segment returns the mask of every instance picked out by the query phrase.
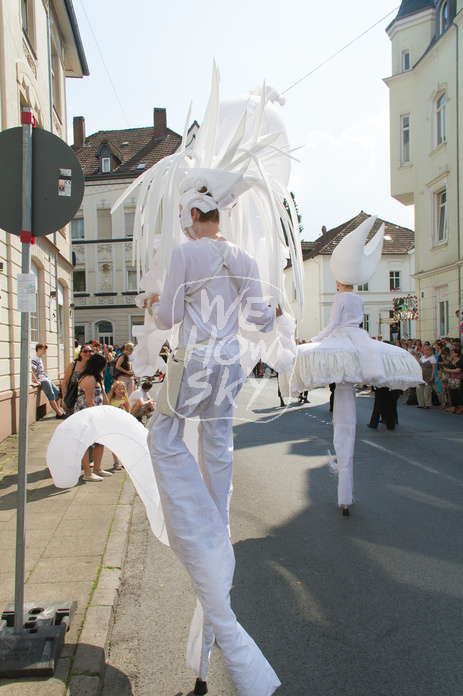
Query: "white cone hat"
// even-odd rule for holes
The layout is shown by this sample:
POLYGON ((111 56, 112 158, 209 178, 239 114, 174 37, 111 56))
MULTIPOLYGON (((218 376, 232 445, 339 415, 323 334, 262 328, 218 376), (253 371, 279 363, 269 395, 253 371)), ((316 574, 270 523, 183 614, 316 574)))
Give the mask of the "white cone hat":
POLYGON ((384 222, 369 243, 365 245, 367 237, 378 216, 370 216, 354 230, 341 240, 332 253, 330 264, 331 269, 336 280, 346 285, 361 285, 369 281, 376 271, 380 261, 385 228, 384 222))

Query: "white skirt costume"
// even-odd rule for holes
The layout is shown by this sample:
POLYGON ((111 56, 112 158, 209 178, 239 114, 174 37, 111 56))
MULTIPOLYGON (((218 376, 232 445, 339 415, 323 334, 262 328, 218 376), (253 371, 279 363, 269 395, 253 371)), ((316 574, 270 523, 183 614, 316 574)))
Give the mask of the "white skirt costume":
POLYGON ((334 430, 334 446, 337 457, 337 463, 330 457, 330 466, 338 475, 338 505, 347 506, 353 503, 353 457, 356 426, 355 385, 364 384, 403 390, 421 383, 421 370, 417 361, 404 349, 371 339, 366 331, 358 327, 363 321, 364 299, 351 292, 342 292, 335 296, 332 306, 329 325, 308 343, 298 346, 298 354, 293 372, 280 376, 280 389, 283 395, 294 396, 305 390, 336 383, 333 418, 334 430))
POLYGON ((272 330, 275 313, 263 302, 256 262, 238 247, 226 243, 201 239, 173 249, 172 273, 166 280, 159 304, 153 305, 153 318, 159 328, 167 329, 183 316, 179 345, 188 349, 174 417, 157 413, 152 420, 148 442, 164 514, 169 543, 189 573, 198 601, 190 632, 187 651, 187 666, 195 670, 201 680, 206 681, 211 649, 215 639, 221 649, 240 696, 270 696, 280 684, 277 676, 255 643, 237 621, 229 603, 235 562, 229 532, 229 507, 232 489, 233 450, 232 423, 235 397, 246 377, 240 365, 239 344, 237 337, 239 313, 249 314, 248 299, 252 301, 253 322, 263 332, 272 330), (199 453, 196 461, 184 441, 185 421, 191 418, 199 418, 199 453), (216 272, 225 251, 229 251, 221 272, 216 272), (208 345, 202 345, 208 337, 208 345))

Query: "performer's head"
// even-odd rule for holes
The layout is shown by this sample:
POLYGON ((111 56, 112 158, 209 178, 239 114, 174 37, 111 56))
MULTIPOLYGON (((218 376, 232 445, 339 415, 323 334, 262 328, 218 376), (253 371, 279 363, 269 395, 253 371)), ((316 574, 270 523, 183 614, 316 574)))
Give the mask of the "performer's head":
POLYGON ((206 185, 195 188, 190 188, 185 191, 181 198, 180 207, 180 220, 183 232, 191 240, 199 239, 201 235, 201 230, 205 225, 209 226, 212 225, 217 229, 220 219, 220 215, 216 202, 213 198, 206 185))
POLYGON ((353 285, 349 285, 339 282, 341 281, 336 281, 336 286, 338 291, 341 292, 353 292, 353 285))

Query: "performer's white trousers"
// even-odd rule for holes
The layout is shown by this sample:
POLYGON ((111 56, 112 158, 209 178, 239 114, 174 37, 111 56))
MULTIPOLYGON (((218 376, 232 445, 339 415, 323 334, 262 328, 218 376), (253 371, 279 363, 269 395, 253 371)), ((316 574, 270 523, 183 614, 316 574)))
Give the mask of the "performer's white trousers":
POLYGON ((191 359, 186 366, 182 380, 177 409, 179 417, 169 417, 158 413, 152 420, 148 442, 163 508, 170 545, 190 574, 192 584, 199 600, 190 631, 187 654, 187 666, 195 669, 201 679, 206 680, 211 648, 215 638, 222 651, 228 668, 241 696, 270 696, 280 684, 276 674, 255 643, 238 623, 230 605, 230 589, 232 584, 235 561, 229 534, 228 513, 232 487, 233 450, 232 433, 233 401, 240 388, 242 371, 238 364, 228 365, 208 365, 207 383, 213 386, 212 393, 198 393, 199 379, 191 380, 191 376, 198 372, 198 363, 191 359), (185 418, 200 417, 199 458, 198 464, 184 443, 185 418), (219 389, 218 385, 235 384, 231 390, 219 389))
POLYGON ((335 388, 333 422, 334 426, 334 443, 339 471, 338 486, 338 505, 351 505, 353 501, 353 463, 356 429, 356 392, 355 385, 347 383, 338 383, 335 388))

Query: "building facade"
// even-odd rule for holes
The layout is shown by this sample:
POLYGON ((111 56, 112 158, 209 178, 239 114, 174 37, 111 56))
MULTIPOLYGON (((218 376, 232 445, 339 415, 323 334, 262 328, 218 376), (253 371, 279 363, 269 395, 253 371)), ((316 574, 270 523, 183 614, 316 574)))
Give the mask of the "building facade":
MULTIPOLYGON (((71 0, 0 0, 0 131, 20 126, 22 109, 29 108, 36 119, 36 127, 45 129, 66 140, 67 131, 65 77, 81 78, 89 73, 71 0)), ((35 343, 40 342, 48 345, 48 354, 44 363, 48 375, 57 383, 69 361, 73 348, 72 311, 72 273, 70 227, 67 226, 51 235, 37 238, 31 249, 31 270, 37 277, 37 309, 31 316, 31 358, 35 353, 35 343)), ((20 330, 21 315, 17 310, 17 276, 21 271, 21 244, 18 238, 0 229, 0 440, 18 430, 19 396, 20 330)), ((47 409, 47 401, 42 392, 31 386, 29 397, 29 418, 31 422, 44 415, 47 409)))
POLYGON ((390 92, 391 172, 391 195, 405 205, 413 205, 415 210, 415 280, 419 306, 418 335, 429 339, 441 336, 460 336, 460 318, 463 301, 462 273, 461 188, 461 147, 462 111, 461 106, 463 49, 460 34, 463 17, 463 0, 403 0, 397 15, 387 29, 392 49, 392 76, 385 80, 390 92))
MULTIPOLYGON (((403 298, 410 298, 410 302, 415 301, 414 264, 414 232, 407 228, 403 228, 378 218, 369 234, 368 242, 384 221, 385 231, 382 256, 378 269, 372 279, 363 286, 357 286, 353 289, 364 298, 364 327, 371 336, 375 337, 381 334, 384 340, 395 340, 399 337, 415 336, 416 321, 408 319, 396 320, 394 316, 394 301, 403 298)), ((304 309, 301 311, 296 301, 293 270, 290 265, 285 271, 285 287, 290 306, 297 323, 297 339, 308 340, 319 333, 329 322, 330 311, 336 291, 336 281, 330 268, 331 254, 341 239, 353 230, 369 216, 362 211, 358 216, 325 233, 314 242, 302 242, 304 265, 304 309)))
MULTIPOLYGON (((110 345, 121 345, 129 340, 134 341, 133 326, 143 323, 144 312, 136 307, 134 299, 137 292, 137 275, 132 256, 132 243, 136 198, 129 199, 111 216, 111 208, 123 192, 136 178, 162 158, 174 153, 181 144, 182 137, 167 127, 165 108, 155 108, 153 114, 153 126, 113 131, 101 131, 86 137, 84 117, 74 118, 74 150, 82 165, 85 178, 85 193, 82 207, 72 222, 72 246, 76 263, 73 276, 74 290, 74 329, 76 339, 80 342, 95 340, 110 345)), ((191 142, 198 129, 196 121, 189 130, 188 137, 191 142)))

